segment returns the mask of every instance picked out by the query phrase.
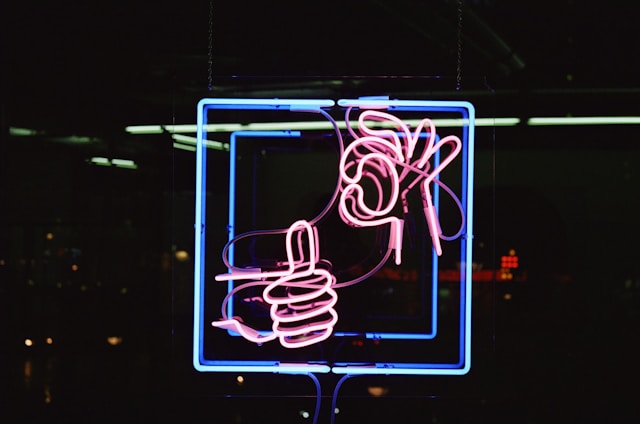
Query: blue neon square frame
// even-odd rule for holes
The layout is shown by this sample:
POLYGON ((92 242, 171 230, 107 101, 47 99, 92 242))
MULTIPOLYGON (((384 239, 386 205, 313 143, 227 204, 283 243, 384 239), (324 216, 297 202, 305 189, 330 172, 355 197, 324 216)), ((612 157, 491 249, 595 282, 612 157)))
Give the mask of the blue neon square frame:
MULTIPOLYGON (((455 375, 464 375, 471 369, 471 301, 473 197, 473 176, 475 120, 475 110, 471 103, 463 101, 396 100, 366 99, 341 99, 336 102, 329 99, 259 99, 207 98, 200 101, 197 108, 197 129, 195 214, 194 296, 193 349, 193 364, 196 370, 203 372, 266 372, 293 373, 378 374, 455 375), (462 174, 461 201, 465 217, 465 228, 460 237, 460 324, 458 361, 449 363, 412 363, 384 362, 371 364, 345 363, 326 364, 317 362, 283 363, 279 361, 217 360, 206 359, 204 353, 204 307, 205 265, 206 160, 207 114, 209 110, 223 109, 232 110, 304 110, 331 109, 337 105, 342 108, 347 107, 363 108, 385 106, 388 111, 441 112, 459 114, 461 118, 462 134, 462 174)), ((229 224, 229 238, 234 238, 235 200, 235 158, 237 141, 244 137, 299 137, 300 133, 296 131, 236 131, 230 136, 229 224)), ((418 333, 378 333, 368 332, 364 335, 370 339, 427 340, 435 338, 437 334, 437 315, 438 257, 432 252, 432 324, 429 331, 418 333)), ((350 336, 355 333, 335 332, 334 337, 350 336)), ((434 205, 438 207, 438 189, 434 193, 434 205)), ((229 258, 233 261, 233 250, 229 251, 229 258)), ((234 286, 230 280, 228 290, 234 286)), ((233 307, 233 302, 229 302, 229 308, 233 307)))

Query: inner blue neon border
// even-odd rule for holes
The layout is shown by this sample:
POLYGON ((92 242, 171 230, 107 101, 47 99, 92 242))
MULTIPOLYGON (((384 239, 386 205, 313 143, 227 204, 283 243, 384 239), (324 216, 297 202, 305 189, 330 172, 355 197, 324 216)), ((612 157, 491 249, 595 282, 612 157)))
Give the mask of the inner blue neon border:
MULTIPOLYGON (((319 363, 282 363, 278 361, 208 360, 204 358, 204 290, 205 272, 206 148, 203 142, 207 139, 207 110, 214 109, 259 110, 298 110, 328 108, 335 104, 333 100, 315 99, 203 99, 198 103, 197 117, 195 220, 194 289, 193 363, 196 370, 203 372, 240 372, 319 373, 333 372, 337 374, 412 374, 435 375, 464 375, 470 370, 471 336, 471 281, 473 206, 473 181, 475 110, 471 103, 462 101, 420 101, 341 99, 337 103, 341 107, 351 106, 364 108, 376 106, 385 106, 391 111, 455 112, 461 114, 464 120, 462 142, 462 205, 465 212, 465 228, 461 237, 460 317, 459 360, 454 363, 379 363, 373 364, 337 363, 332 366, 319 363)), ((435 337, 435 331, 433 335, 410 333, 366 333, 367 338, 408 339, 422 339, 435 337)), ((235 137, 240 136, 258 136, 257 131, 233 133, 230 149, 231 157, 235 158, 235 137)), ((280 131, 263 132, 262 136, 284 136, 280 131)), ((230 232, 233 231, 232 218, 235 213, 230 205, 230 232)), ((352 333, 344 332, 335 335, 352 335, 352 333)), ((437 272, 433 273, 437 284, 437 272)))

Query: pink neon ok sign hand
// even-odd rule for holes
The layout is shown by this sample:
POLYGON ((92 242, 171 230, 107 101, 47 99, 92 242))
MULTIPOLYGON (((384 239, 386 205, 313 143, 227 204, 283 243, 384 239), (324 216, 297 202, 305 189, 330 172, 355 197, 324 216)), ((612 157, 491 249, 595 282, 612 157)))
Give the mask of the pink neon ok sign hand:
POLYGON ((395 250, 395 264, 401 264, 402 230, 404 221, 391 213, 396 206, 399 198, 402 202, 403 211, 408 213, 407 193, 419 183, 424 211, 434 248, 438 255, 443 254, 440 240, 442 233, 431 195, 430 185, 444 168, 457 156, 461 149, 461 140, 453 135, 445 137, 436 143, 435 123, 428 119, 421 120, 413 132, 406 123, 391 114, 375 110, 365 110, 359 115, 358 122, 359 134, 352 130, 355 140, 346 148, 340 160, 339 169, 341 180, 343 184, 339 204, 340 217, 348 224, 358 227, 370 227, 390 224, 390 238, 389 247, 395 250), (436 167, 430 161, 434 154, 446 144, 451 145, 451 149, 436 167), (423 131, 427 129, 427 139, 421 155, 414 160, 416 146, 423 131), (366 179, 374 189, 375 193, 367 193, 363 185, 366 179), (400 183, 405 183, 406 187, 401 192, 400 183), (379 128, 373 128, 369 123, 376 124, 379 128))

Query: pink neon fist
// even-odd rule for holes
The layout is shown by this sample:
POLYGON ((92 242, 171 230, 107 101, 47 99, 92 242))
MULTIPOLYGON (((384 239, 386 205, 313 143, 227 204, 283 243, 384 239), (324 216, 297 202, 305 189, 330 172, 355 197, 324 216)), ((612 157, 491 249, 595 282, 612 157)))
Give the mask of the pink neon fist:
POLYGON ((325 269, 317 268, 319 251, 317 229, 301 219, 290 226, 286 234, 286 249, 287 255, 286 270, 263 272, 257 271, 234 271, 228 274, 217 275, 215 279, 219 281, 232 280, 253 280, 237 287, 226 296, 222 310, 224 319, 211 323, 216 327, 235 331, 249 341, 260 344, 278 338, 283 347, 296 348, 307 346, 327 339, 332 333, 333 327, 337 321, 337 314, 333 307, 337 301, 337 294, 332 287, 335 283, 335 276, 325 269), (257 285, 264 286, 262 299, 270 305, 270 315, 273 322, 271 332, 261 332, 243 323, 237 317, 227 318, 224 308, 231 295, 246 288, 257 285), (307 253, 303 247, 308 244, 307 253), (294 237, 296 250, 294 253, 294 237))
POLYGON ((390 223, 390 235, 389 248, 395 250, 395 264, 401 264, 402 231, 403 220, 392 214, 400 197, 404 213, 408 212, 407 193, 419 183, 424 211, 434 248, 438 256, 443 253, 440 240, 443 236, 432 198, 430 185, 441 171, 457 156, 461 149, 461 140, 453 135, 445 137, 436 143, 435 123, 428 119, 421 120, 413 132, 402 120, 390 114, 375 110, 363 110, 358 119, 358 134, 348 125, 354 140, 345 150, 340 160, 339 170, 343 184, 339 205, 339 214, 345 223, 358 227, 374 227, 390 223), (450 151, 432 170, 431 157, 446 144, 452 145, 450 151), (427 130, 425 147, 420 157, 414 160, 415 149, 423 130, 427 130), (373 187, 367 193, 362 183, 366 181, 373 187), (393 129, 373 128, 379 126, 391 127, 393 129), (407 186, 400 192, 400 183, 407 186))

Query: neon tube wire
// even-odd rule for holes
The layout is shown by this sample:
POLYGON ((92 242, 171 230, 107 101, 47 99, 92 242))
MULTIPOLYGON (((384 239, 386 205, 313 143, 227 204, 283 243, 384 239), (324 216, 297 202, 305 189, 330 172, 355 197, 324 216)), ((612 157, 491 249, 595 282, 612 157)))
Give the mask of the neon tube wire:
POLYGON ((311 378, 315 385, 316 389, 316 401, 314 415, 312 423, 317 424, 318 421, 321 404, 321 386, 319 380, 314 374, 310 372, 306 374, 311 378))

